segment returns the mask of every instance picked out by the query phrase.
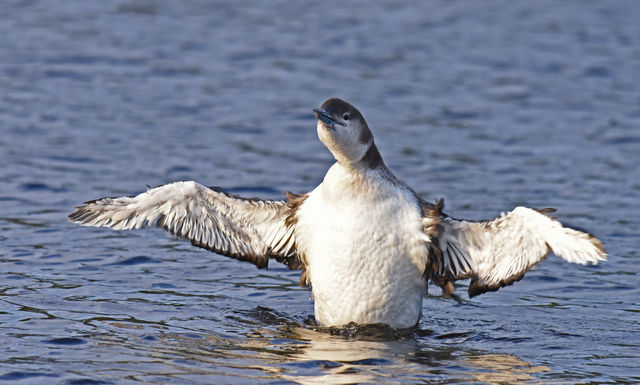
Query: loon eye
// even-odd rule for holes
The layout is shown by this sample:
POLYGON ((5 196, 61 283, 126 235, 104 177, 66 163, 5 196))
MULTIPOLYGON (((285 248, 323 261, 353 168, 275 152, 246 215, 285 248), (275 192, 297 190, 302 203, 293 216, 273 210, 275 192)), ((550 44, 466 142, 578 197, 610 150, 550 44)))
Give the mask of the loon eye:
POLYGON ((346 112, 343 116, 343 120, 348 121, 350 119, 350 115, 347 113, 346 112))

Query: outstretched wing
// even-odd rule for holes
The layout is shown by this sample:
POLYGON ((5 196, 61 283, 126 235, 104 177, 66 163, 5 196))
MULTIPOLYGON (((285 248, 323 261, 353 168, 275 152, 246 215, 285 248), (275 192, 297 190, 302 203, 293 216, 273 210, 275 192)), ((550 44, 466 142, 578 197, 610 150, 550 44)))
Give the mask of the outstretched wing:
POLYGON ((267 266, 269 258, 272 257, 294 269, 300 268, 301 264, 297 257, 295 247, 294 229, 289 218, 295 210, 296 199, 303 200, 304 196, 296 196, 288 193, 289 202, 239 198, 218 189, 205 187, 194 181, 173 183, 153 188, 134 197, 103 198, 88 202, 76 208, 69 216, 69 220, 82 225, 110 227, 117 230, 137 229, 155 224, 176 235, 190 240, 192 244, 236 259, 249 261, 261 268, 267 266))
POLYGON ((449 294, 452 289, 451 282, 459 279, 472 278, 468 291, 471 297, 490 291, 494 291, 521 279, 532 266, 543 259, 551 252, 569 262, 583 264, 591 263, 596 264, 601 260, 605 260, 607 255, 600 241, 591 234, 563 226, 555 219, 547 215, 552 209, 538 210, 522 207, 518 207, 512 211, 492 220, 475 222, 458 220, 443 215, 438 222, 431 216, 425 216, 425 224, 434 223, 431 227, 433 245, 432 260, 428 273, 429 277, 449 294))

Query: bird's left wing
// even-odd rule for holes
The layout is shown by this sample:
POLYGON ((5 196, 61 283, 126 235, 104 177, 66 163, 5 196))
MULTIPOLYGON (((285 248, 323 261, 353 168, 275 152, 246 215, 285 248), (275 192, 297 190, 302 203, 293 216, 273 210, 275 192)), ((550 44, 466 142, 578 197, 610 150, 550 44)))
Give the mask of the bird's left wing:
POLYGON ((274 258, 294 269, 302 267, 296 255, 294 229, 290 218, 304 196, 287 195, 288 201, 276 201, 239 198, 215 188, 204 187, 194 181, 172 183, 154 188, 133 197, 103 198, 88 202, 76 208, 69 216, 69 220, 82 225, 110 227, 117 230, 137 229, 156 224, 175 235, 190 240, 192 244, 236 259, 249 261, 262 268, 267 266, 269 258, 274 258))
MULTIPOLYGON (((433 215, 424 216, 425 230, 432 240, 430 263, 426 274, 448 294, 453 288, 451 282, 459 279, 472 278, 468 294, 472 296, 495 290, 521 279, 530 268, 552 252, 566 261, 581 264, 594 263, 606 259, 606 254, 600 241, 591 234, 564 226, 554 218, 548 215, 553 209, 536 210, 524 207, 519 207, 492 220, 474 222, 454 219, 444 215, 437 218, 433 215)), ((440 214, 439 208, 426 210, 427 214, 440 214)))

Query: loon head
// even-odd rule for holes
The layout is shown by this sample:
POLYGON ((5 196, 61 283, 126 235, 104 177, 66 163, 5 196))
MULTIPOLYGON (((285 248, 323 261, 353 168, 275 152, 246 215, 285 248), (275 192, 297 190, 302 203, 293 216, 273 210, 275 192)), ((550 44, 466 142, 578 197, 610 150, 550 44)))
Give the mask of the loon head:
POLYGON ((338 162, 347 165, 375 168, 383 164, 378 151, 374 143, 373 136, 362 114, 352 105, 338 98, 332 98, 325 101, 320 108, 313 110, 318 120, 317 131, 319 139, 331 152, 338 162))

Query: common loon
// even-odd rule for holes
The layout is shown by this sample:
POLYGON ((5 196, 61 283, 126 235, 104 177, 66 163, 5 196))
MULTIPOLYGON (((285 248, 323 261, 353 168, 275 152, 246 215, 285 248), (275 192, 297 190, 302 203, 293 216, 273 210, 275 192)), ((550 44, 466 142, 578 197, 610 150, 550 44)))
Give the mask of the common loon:
POLYGON ((384 323, 394 328, 414 327, 422 315, 422 302, 429 279, 441 287, 447 296, 452 294, 454 281, 471 278, 468 293, 472 296, 495 290, 521 279, 531 266, 542 260, 551 252, 569 262, 585 264, 607 259, 602 243, 591 234, 566 227, 549 215, 552 209, 535 209, 519 207, 492 220, 476 221, 460 220, 443 213, 443 201, 428 203, 390 172, 381 158, 368 125, 359 111, 344 100, 332 98, 315 110, 318 137, 336 159, 319 186, 305 194, 285 193, 286 200, 246 199, 190 181, 172 183, 150 189, 134 197, 103 198, 87 202, 68 215, 71 221, 82 225, 110 227, 119 230, 139 228, 155 224, 197 246, 265 268, 271 258, 286 265, 291 269, 301 269, 300 285, 311 285, 317 322, 327 326, 338 326, 352 322, 360 324, 384 323))

